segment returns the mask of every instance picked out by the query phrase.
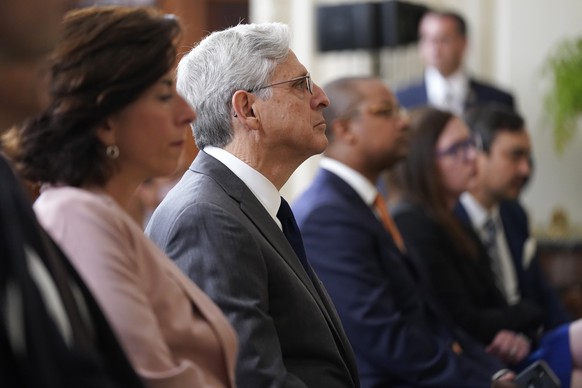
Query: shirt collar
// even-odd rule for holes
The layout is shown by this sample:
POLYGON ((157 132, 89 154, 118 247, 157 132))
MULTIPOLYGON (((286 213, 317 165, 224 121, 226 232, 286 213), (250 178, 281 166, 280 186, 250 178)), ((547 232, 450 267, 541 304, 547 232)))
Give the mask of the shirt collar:
POLYGON ((486 222, 490 217, 494 222, 495 224, 499 225, 499 206, 495 205, 489 212, 477 201, 477 199, 468 192, 464 192, 460 197, 460 201, 464 207, 474 228, 477 230, 482 230, 484 227, 486 222))
POLYGON ((280 223, 276 216, 281 202, 281 195, 274 185, 263 175, 253 168, 226 150, 212 146, 206 146, 204 149, 205 152, 218 160, 228 168, 239 178, 243 181, 279 226, 280 223))
POLYGON ((367 205, 372 206, 376 197, 378 194, 378 190, 370 181, 357 171, 346 165, 334 159, 327 157, 323 157, 320 163, 320 167, 331 172, 338 176, 357 192, 357 193, 367 205))
POLYGON ((464 103, 466 101, 469 91, 469 77, 463 69, 459 69, 448 77, 443 77, 435 68, 429 67, 425 69, 425 80, 428 99, 431 104, 438 106, 445 103, 446 90, 450 90, 456 101, 464 103))

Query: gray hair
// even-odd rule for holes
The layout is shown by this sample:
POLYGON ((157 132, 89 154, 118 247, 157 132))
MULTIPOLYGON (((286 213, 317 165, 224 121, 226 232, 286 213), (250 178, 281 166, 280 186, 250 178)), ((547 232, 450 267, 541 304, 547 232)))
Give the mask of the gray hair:
MULTIPOLYGON (((197 117, 192 127, 197 146, 202 149, 207 145, 223 147, 232 142, 233 134, 231 125, 232 113, 232 96, 236 90, 252 90, 267 84, 276 67, 287 58, 289 51, 289 43, 290 39, 288 27, 281 23, 266 23, 262 24, 240 24, 222 31, 214 32, 205 38, 180 60, 177 71, 177 89, 196 111, 197 117)), ((260 99, 269 99, 273 92, 268 88, 255 92, 260 99)))

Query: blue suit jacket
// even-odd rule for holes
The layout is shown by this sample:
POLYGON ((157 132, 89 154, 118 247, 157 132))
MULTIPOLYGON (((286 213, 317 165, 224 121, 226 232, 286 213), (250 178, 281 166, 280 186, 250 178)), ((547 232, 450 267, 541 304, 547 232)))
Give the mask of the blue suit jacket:
MULTIPOLYGON (((470 77, 469 84, 469 93, 465 105, 465 109, 478 104, 493 102, 499 103, 515 109, 515 103, 512 95, 491 85, 480 82, 470 77)), ((410 109, 426 105, 428 105, 428 99, 425 81, 420 82, 399 90, 396 92, 396 96, 401 106, 410 109)))
POLYGON ((490 387, 490 375, 503 366, 463 333, 452 326, 440 309, 427 294, 428 280, 423 267, 398 251, 393 241, 371 209, 347 183, 333 173, 322 169, 306 192, 294 204, 293 209, 303 236, 308 259, 331 295, 356 355, 362 388, 411 386, 418 387, 430 386, 451 387, 465 386, 478 387, 490 387), (458 356, 450 346, 457 340, 465 350, 458 356))
MULTIPOLYGON (((523 262, 524 245, 530 237, 528 217, 522 206, 517 201, 505 201, 500 204, 500 215, 503 225, 507 242, 511 253, 522 298, 537 302, 545 311, 545 329, 548 330, 571 320, 561 304, 555 292, 549 285, 542 270, 537 252, 526 269, 523 262)), ((472 227, 467 211, 459 201, 455 208, 455 214, 465 224, 472 227)))

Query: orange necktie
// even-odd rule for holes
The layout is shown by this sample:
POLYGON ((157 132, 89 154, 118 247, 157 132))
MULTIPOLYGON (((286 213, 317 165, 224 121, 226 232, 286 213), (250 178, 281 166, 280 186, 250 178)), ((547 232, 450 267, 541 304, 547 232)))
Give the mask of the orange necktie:
POLYGON ((385 202, 379 193, 375 199, 373 204, 385 228, 391 236, 400 251, 404 253, 406 250, 402 237, 398 229, 389 213, 385 202))

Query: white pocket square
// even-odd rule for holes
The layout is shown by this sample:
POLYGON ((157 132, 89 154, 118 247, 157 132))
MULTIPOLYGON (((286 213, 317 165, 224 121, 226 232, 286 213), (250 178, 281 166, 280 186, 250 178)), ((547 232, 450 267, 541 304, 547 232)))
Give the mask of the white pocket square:
POLYGON ((535 255, 537 248, 537 243, 535 239, 536 238, 530 237, 525 241, 523 248, 523 255, 522 260, 523 270, 527 270, 533 259, 535 255))

